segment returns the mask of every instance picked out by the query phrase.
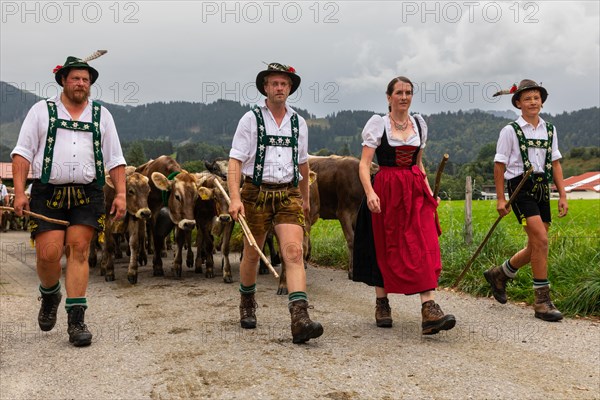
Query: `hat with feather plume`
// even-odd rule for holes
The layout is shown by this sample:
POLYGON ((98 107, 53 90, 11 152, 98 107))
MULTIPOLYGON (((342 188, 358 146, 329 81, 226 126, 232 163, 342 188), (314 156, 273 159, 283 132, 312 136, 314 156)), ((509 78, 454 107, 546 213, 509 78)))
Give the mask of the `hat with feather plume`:
POLYGON ((266 92, 264 90, 264 79, 267 75, 275 73, 282 73, 287 75, 291 78, 292 82, 292 86, 289 94, 291 95, 296 91, 300 84, 301 80, 300 76, 296 75, 296 71, 292 66, 285 65, 278 63, 271 63, 267 65, 267 69, 259 72, 256 78, 256 86, 259 92, 264 95, 267 96, 266 92))
POLYGON ((55 79, 58 84, 62 87, 62 78, 67 76, 69 71, 73 68, 78 69, 86 69, 90 72, 91 82, 92 85, 97 79, 99 75, 98 71, 89 65, 88 62, 89 61, 96 59, 107 53, 107 50, 98 50, 89 56, 84 58, 80 58, 72 56, 67 57, 66 62, 62 65, 58 65, 52 70, 55 75, 55 79))
POLYGON ((515 83, 511 88, 499 91, 492 96, 494 97, 502 95, 512 94, 511 102, 515 108, 519 108, 516 103, 520 98, 522 92, 529 90, 539 90, 542 100, 542 104, 546 101, 548 94, 547 90, 543 86, 539 85, 534 81, 529 79, 525 79, 520 82, 518 88, 515 83))

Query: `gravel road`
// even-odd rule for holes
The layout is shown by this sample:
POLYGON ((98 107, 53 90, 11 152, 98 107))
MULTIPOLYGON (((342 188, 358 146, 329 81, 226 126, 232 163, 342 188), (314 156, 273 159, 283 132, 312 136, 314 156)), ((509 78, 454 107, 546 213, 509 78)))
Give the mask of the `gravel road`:
POLYGON ((86 320, 95 337, 90 347, 76 349, 68 343, 65 308, 60 308, 57 325, 52 332, 41 332, 37 326, 38 296, 34 254, 25 232, 0 233, 0 399, 235 399, 239 398, 278 399, 591 399, 600 399, 600 323, 570 318, 558 323, 547 323, 534 318, 532 308, 515 304, 501 305, 493 300, 444 291, 438 292, 437 299, 446 313, 454 313, 458 321, 455 329, 426 338, 420 334, 420 304, 417 296, 391 296, 394 325, 391 329, 377 328, 374 323, 374 294, 371 288, 348 280, 344 271, 308 266, 307 275, 311 317, 324 325, 325 335, 304 345, 292 345, 286 296, 276 296, 276 280, 271 276, 258 276, 258 329, 249 331, 239 328, 238 254, 232 256, 235 283, 224 284, 220 275, 210 280, 185 268, 182 280, 171 278, 170 260, 165 262, 166 277, 152 277, 151 266, 140 267, 139 283, 133 287, 127 282, 125 260, 116 265, 116 282, 106 283, 95 269, 91 273, 86 320))

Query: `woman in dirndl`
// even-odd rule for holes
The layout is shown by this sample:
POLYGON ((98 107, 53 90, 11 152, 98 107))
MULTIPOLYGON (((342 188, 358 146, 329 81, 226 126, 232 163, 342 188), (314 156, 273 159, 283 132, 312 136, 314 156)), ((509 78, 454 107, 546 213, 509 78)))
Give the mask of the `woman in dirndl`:
POLYGON ((390 112, 385 116, 375 115, 370 118, 362 132, 362 152, 359 169, 359 176, 365 192, 365 196, 358 215, 354 246, 354 271, 353 280, 375 286, 376 298, 376 323, 378 327, 392 327, 392 317, 388 297, 388 293, 420 294, 422 321, 422 334, 429 335, 454 328, 456 321, 454 315, 445 315, 433 298, 441 270, 441 259, 438 238, 440 231, 435 215, 439 200, 433 197, 422 161, 422 155, 427 139, 427 126, 421 115, 410 115, 409 110, 413 96, 413 84, 408 78, 400 76, 393 79, 388 85, 386 93, 390 112), (380 170, 371 178, 370 169, 375 154, 380 170))

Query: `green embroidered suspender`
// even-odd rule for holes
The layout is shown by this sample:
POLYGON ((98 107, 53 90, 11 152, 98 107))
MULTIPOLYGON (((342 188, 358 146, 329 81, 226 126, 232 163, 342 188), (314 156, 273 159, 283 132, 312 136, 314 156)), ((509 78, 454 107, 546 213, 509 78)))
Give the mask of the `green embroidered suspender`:
POLYGON ((263 115, 259 107, 255 106, 252 110, 255 115, 257 122, 257 147, 253 175, 253 184, 260 187, 262 180, 266 151, 267 146, 292 147, 292 156, 294 168, 293 179, 293 185, 297 188, 299 179, 298 156, 298 148, 299 126, 298 117, 295 112, 290 119, 292 135, 291 137, 286 136, 268 135, 265 128, 263 115))
POLYGON ((104 186, 105 181, 104 166, 101 144, 100 119, 101 105, 96 102, 92 102, 92 123, 90 123, 60 119, 59 120, 55 102, 47 101, 47 105, 49 114, 49 123, 42 167, 41 183, 49 183, 53 159, 54 147, 56 143, 56 133, 58 128, 90 132, 92 133, 94 156, 94 162, 97 182, 99 186, 104 186))
POLYGON ((519 142, 519 148, 523 162, 525 171, 531 167, 531 163, 528 158, 528 148, 531 147, 542 148, 546 149, 545 167, 544 169, 546 182, 551 182, 552 178, 552 145, 554 129, 553 125, 547 121, 546 124, 548 139, 526 139, 521 127, 515 122, 511 122, 511 125, 515 131, 519 142))

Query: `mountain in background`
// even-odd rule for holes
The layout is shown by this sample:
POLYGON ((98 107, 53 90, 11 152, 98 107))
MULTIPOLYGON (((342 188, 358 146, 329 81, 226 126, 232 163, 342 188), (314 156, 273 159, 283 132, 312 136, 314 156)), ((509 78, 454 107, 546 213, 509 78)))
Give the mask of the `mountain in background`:
MULTIPOLYGON (((221 147, 227 152, 240 117, 249 110, 249 105, 229 100, 218 100, 209 104, 186 102, 160 102, 134 106, 106 105, 114 118, 123 146, 133 142, 157 139, 173 143, 174 147, 195 143, 221 147)), ((429 128, 429 137, 425 156, 430 160, 438 160, 447 152, 454 164, 463 164, 475 160, 483 146, 496 142, 500 129, 518 115, 513 111, 484 111, 473 109, 468 111, 444 112, 424 116, 429 128)), ((296 109, 307 121, 309 128, 309 152, 314 153, 321 151, 360 156, 362 140, 360 134, 365 123, 375 113, 371 111, 342 111, 328 115, 324 118, 317 118, 307 110, 296 109)), ((544 119, 553 122, 557 128, 561 152, 565 154, 575 147, 600 146, 600 111, 597 107, 554 115, 541 114, 544 119)), ((29 109, 40 97, 0 81, 0 161, 10 161, 9 153, 15 145, 20 127, 29 109)))

